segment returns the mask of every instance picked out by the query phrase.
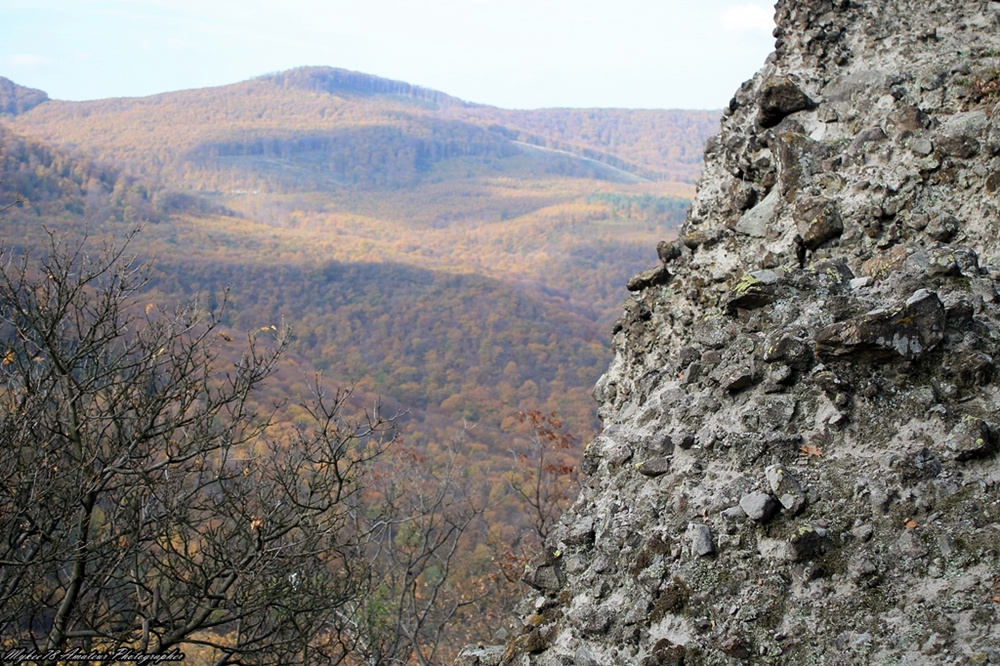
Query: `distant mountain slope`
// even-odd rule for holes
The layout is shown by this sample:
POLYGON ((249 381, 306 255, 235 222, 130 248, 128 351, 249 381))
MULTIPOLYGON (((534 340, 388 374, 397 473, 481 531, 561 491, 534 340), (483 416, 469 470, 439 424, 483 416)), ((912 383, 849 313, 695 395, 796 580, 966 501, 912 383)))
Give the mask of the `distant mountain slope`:
POLYGON ((425 180, 488 174, 533 178, 547 174, 615 181, 660 180, 691 182, 700 162, 700 147, 711 132, 718 113, 677 111, 577 110, 510 111, 468 104, 442 93, 376 77, 329 68, 302 68, 221 87, 167 93, 150 97, 79 102, 51 102, 10 122, 18 131, 54 142, 75 146, 92 157, 109 160, 181 188, 206 190, 263 189, 278 191, 339 187, 408 187, 425 180), (527 150, 524 144, 553 148, 550 152, 527 150))
POLYGON ((426 101, 438 107, 447 106, 458 106, 463 107, 476 106, 441 92, 416 86, 403 82, 338 68, 324 67, 301 67, 295 69, 265 75, 259 78, 277 83, 286 88, 300 88, 316 92, 323 92, 335 95, 351 94, 356 95, 390 95, 426 101))
MULTIPOLYGON (((683 221, 700 161, 700 144, 713 128, 713 112, 604 109, 513 111, 477 105, 404 83, 331 68, 300 68, 230 85, 137 98, 73 102, 53 100, 1 121, 0 149, 11 155, 4 185, 31 198, 31 211, 53 229, 88 227, 96 234, 147 219, 142 251, 163 268, 158 283, 167 298, 183 297, 233 283, 235 328, 285 317, 299 328, 301 362, 397 400, 403 407, 433 412, 446 420, 477 415, 497 426, 504 412, 535 406, 562 411, 579 433, 594 427, 590 389, 606 359, 608 333, 625 296, 625 280, 657 259, 650 249, 683 221), (338 267, 332 283, 325 267, 338 267)), ((37 242, 42 225, 10 215, 4 226, 19 222, 24 242, 37 242)))
POLYGON ((704 142, 717 130, 721 114, 717 111, 607 109, 547 109, 515 111, 485 107, 463 107, 452 112, 469 119, 500 124, 506 128, 518 128, 517 138, 523 141, 565 150, 615 166, 650 180, 663 180, 694 183, 701 171, 704 142))
POLYGON ((0 76, 0 115, 16 115, 24 113, 49 100, 48 95, 40 90, 21 86, 6 78, 0 76))
MULTIPOLYGON (((0 207, 19 198, 28 214, 77 216, 92 217, 96 216, 122 218, 126 207, 133 213, 148 219, 157 217, 146 189, 108 165, 99 165, 89 160, 71 157, 66 151, 29 137, 20 136, 0 125, 0 207)), ((7 215, 15 215, 19 211, 10 211, 7 215)))
MULTIPOLYGON (((0 204, 12 202, 17 194, 28 197, 26 205, 3 214, 3 239, 18 250, 45 250, 47 230, 79 238, 84 232, 98 239, 123 234, 143 219, 149 222, 132 249, 153 263, 153 287, 158 297, 173 301, 217 294, 230 287, 233 301, 226 320, 237 332, 284 320, 293 326, 298 341, 293 350, 309 369, 325 369, 333 380, 350 382, 390 398, 407 409, 433 412, 451 419, 485 420, 484 428, 495 430, 510 412, 544 403, 589 425, 589 387, 596 379, 608 348, 592 315, 578 311, 561 295, 464 272, 450 272, 366 258, 354 248, 341 260, 333 256, 338 239, 288 234, 278 243, 270 227, 243 220, 195 211, 157 210, 163 193, 138 181, 0 127, 0 204)), ((302 390, 301 376, 281 388, 302 390)))
POLYGON ((607 349, 599 326, 554 297, 472 274, 451 274, 394 263, 328 261, 279 264, 241 260, 236 252, 223 257, 200 253, 191 257, 170 257, 156 262, 156 287, 168 293, 218 292, 228 284, 233 287, 233 306, 229 322, 236 330, 254 330, 261 325, 283 321, 292 325, 296 338, 295 352, 332 377, 362 385, 379 394, 391 397, 410 409, 442 413, 495 428, 514 411, 545 403, 565 414, 586 420, 589 388, 598 379, 607 349))

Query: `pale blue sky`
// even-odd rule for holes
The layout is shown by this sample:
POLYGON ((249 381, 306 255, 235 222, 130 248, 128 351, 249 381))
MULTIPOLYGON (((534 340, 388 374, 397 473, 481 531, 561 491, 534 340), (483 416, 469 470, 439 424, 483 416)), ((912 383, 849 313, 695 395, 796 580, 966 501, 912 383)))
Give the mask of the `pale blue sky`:
POLYGON ((568 107, 719 108, 726 104, 739 84, 758 70, 773 47, 771 32, 772 3, 763 0, 0 0, 0 75, 47 92, 52 98, 76 100, 131 96, 232 83, 270 72, 306 65, 342 67, 436 89, 469 101, 510 108, 568 107))

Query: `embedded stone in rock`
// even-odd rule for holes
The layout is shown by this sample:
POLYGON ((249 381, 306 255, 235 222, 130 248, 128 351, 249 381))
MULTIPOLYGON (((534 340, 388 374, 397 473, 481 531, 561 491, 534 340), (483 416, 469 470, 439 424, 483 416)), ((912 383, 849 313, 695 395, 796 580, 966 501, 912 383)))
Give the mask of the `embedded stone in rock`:
POLYGON ((689 364, 683 372, 680 379, 682 385, 688 385, 697 381, 701 373, 702 368, 702 364, 696 361, 689 364))
POLYGON ((777 189, 772 189, 770 193, 759 203, 741 216, 734 227, 737 232, 748 236, 760 238, 766 237, 768 230, 772 228, 777 217, 777 206, 779 198, 777 189))
POLYGON ((772 270, 758 270, 760 271, 755 271, 750 274, 754 279, 765 285, 772 286, 778 283, 780 278, 779 274, 772 270))
POLYGON ((595 533, 594 524, 596 520, 592 517, 584 517, 570 527, 564 539, 566 544, 571 545, 587 545, 594 543, 595 533))
POLYGON ((854 279, 854 275, 849 266, 842 260, 838 259, 816 263, 813 267, 818 277, 825 278, 831 280, 835 283, 845 283, 854 279))
POLYGON ((954 428, 944 444, 952 454, 955 460, 964 461, 988 457, 996 452, 996 443, 988 425, 982 419, 967 417, 954 428))
POLYGON ((798 480, 781 464, 769 466, 765 472, 766 478, 770 488, 784 509, 793 514, 798 514, 806 505, 806 496, 798 480))
POLYGON ((832 317, 834 322, 840 322, 861 314, 869 309, 863 303, 849 295, 838 295, 827 298, 824 304, 824 308, 832 317))
POLYGON ((750 651, 743 639, 737 636, 728 636, 720 641, 719 646, 721 652, 730 657, 738 659, 748 659, 750 656, 750 651))
POLYGON ((891 114, 890 118, 896 126, 897 130, 905 130, 914 131, 926 128, 929 124, 929 119, 925 113, 921 111, 918 107, 910 105, 903 105, 891 114))
POLYGON ((935 293, 920 288, 904 305, 884 310, 876 310, 860 316, 825 327, 816 333, 816 351, 825 360, 846 360, 865 359, 884 362, 896 359, 916 360, 932 349, 944 338, 945 308, 935 293))
POLYGON ((956 359, 948 364, 947 369, 948 373, 958 385, 964 388, 970 388, 974 386, 982 386, 990 383, 994 374, 994 362, 992 357, 982 352, 976 351, 970 351, 962 354, 956 359))
POLYGON ((762 86, 757 100, 758 112, 758 121, 762 127, 767 128, 775 126, 784 118, 792 113, 813 107, 813 101, 786 76, 776 76, 766 80, 762 86))
POLYGON ((771 367, 768 371, 768 380, 778 385, 781 385, 790 382, 794 379, 794 374, 792 369, 789 365, 781 364, 771 367))
POLYGON ((727 311, 731 316, 741 309, 755 309, 774 302, 777 298, 776 287, 778 276, 775 272, 768 270, 763 270, 744 275, 737 283, 728 297, 726 305, 727 311))
POLYGON ((659 640, 655 645, 652 654, 643 658, 640 666, 682 666, 685 662, 685 656, 686 650, 684 646, 679 644, 674 643, 668 639, 664 638, 659 640))
POLYGON ((641 291, 653 286, 669 283, 670 275, 666 268, 661 265, 642 272, 634 276, 627 281, 626 288, 630 291, 641 291))
POLYGON ((837 395, 849 392, 851 388, 850 384, 832 371, 828 370, 823 370, 813 374, 813 380, 831 399, 837 395))
POLYGON ((515 645, 519 644, 524 651, 531 654, 537 654, 549 649, 551 638, 548 634, 543 634, 536 625, 529 628, 526 627, 527 633, 515 639, 515 645))
POLYGON ((925 138, 916 138, 910 144, 910 150, 917 155, 926 156, 932 153, 934 148, 933 143, 929 140, 925 138))
POLYGON ((858 277, 850 280, 850 286, 852 290, 858 290, 867 288, 871 286, 875 282, 872 278, 868 276, 863 277, 858 277))
POLYGON ((953 215, 939 215, 932 218, 926 227, 926 231, 931 237, 940 242, 948 242, 958 233, 960 226, 959 221, 953 215))
POLYGON ((938 277, 960 275, 960 270, 953 254, 946 248, 933 248, 928 253, 927 275, 938 277))
POLYGON ((729 342, 731 335, 722 325, 724 322, 718 318, 703 318, 695 321, 693 328, 693 336, 695 341, 706 347, 713 349, 721 349, 729 342))
POLYGON ((680 349, 678 353, 678 363, 680 367, 686 367, 692 363, 701 360, 701 352, 696 348, 692 346, 685 346, 680 349))
POLYGON ((988 176, 985 182, 985 189, 987 193, 992 194, 997 193, 1000 189, 1000 171, 995 171, 988 176))
POLYGON ((939 277, 961 275, 972 277, 979 275, 978 257, 974 251, 966 247, 944 246, 930 249, 927 253, 927 265, 926 270, 928 275, 939 277))
POLYGON ((876 145, 886 140, 886 135, 884 131, 881 127, 875 126, 862 131, 855 136, 847 150, 847 154, 854 157, 867 153, 872 152, 876 145))
POLYGON ((608 464, 613 467, 619 466, 625 463, 632 458, 634 453, 632 448, 626 444, 622 444, 613 447, 608 451, 607 458, 608 464))
POLYGON ((860 554, 856 554, 849 559, 848 564, 848 572, 851 578, 855 583, 867 578, 874 576, 878 571, 876 565, 867 557, 860 554))
POLYGON ((707 350, 701 354, 701 363, 705 365, 708 368, 713 368, 719 365, 722 360, 722 355, 717 350, 707 350))
POLYGON ((831 148, 826 144, 812 139, 799 131, 785 131, 778 134, 776 138, 776 149, 778 162, 779 184, 778 190, 782 199, 789 201, 794 199, 798 192, 809 184, 814 176, 823 171, 823 163, 830 155, 831 148))
POLYGON ((903 460, 899 465, 899 470, 903 479, 910 481, 928 479, 934 478, 940 474, 943 468, 939 459, 927 447, 923 447, 903 460))
POLYGON ((637 464, 636 467, 640 474, 652 478, 661 476, 670 470, 671 458, 663 456, 650 459, 637 464))
POLYGON ((777 502, 769 494, 761 492, 755 492, 744 496, 740 500, 739 504, 744 513, 752 520, 759 522, 765 522, 771 518, 775 513, 778 507, 777 502))
POLYGON ((815 250, 824 243, 841 235, 844 231, 844 227, 836 202, 826 197, 810 197, 799 201, 796 205, 795 212, 798 230, 806 247, 810 250, 815 250))
POLYGON ((751 385, 753 381, 753 374, 747 369, 741 368, 737 368, 725 376, 721 381, 721 385, 724 390, 731 392, 737 392, 751 385))
POLYGON ((911 559, 919 559, 925 557, 929 551, 920 538, 912 529, 906 529, 893 546, 891 551, 898 556, 911 559))
POLYGON ((574 666, 602 666, 601 662, 590 648, 585 644, 581 644, 577 649, 574 655, 573 662, 574 666))
POLYGON ((612 614, 608 609, 587 604, 579 607, 570 612, 569 617, 570 621, 579 628, 580 632, 584 635, 599 635, 605 633, 613 620, 612 614))
POLYGON ((695 435, 688 432, 682 432, 674 437, 673 439, 677 447, 686 450, 692 448, 695 443, 695 435))
POLYGON ((687 528, 685 536, 690 545, 691 553, 696 556, 706 556, 715 552, 715 547, 712 540, 712 533, 710 527, 704 524, 694 523, 690 523, 687 528))
POLYGON ((892 273, 901 269, 911 254, 911 250, 907 247, 903 245, 897 245, 886 252, 875 256, 864 263, 861 268, 862 275, 871 277, 877 279, 884 279, 892 273))
POLYGON ((684 245, 690 249, 694 250, 702 246, 706 248, 713 246, 721 239, 719 233, 709 233, 702 231, 694 231, 685 235, 682 240, 684 245))
POLYGON ((465 647, 458 656, 454 666, 498 666, 502 659, 505 649, 504 645, 496 646, 474 646, 470 645, 465 647))
POLYGON ((962 246, 951 246, 951 251, 959 268, 959 272, 966 277, 976 277, 980 274, 979 259, 975 251, 970 248, 962 246))
POLYGON ((677 241, 659 241, 657 247, 658 258, 665 265, 673 261, 681 256, 681 244, 677 241))
POLYGON ((551 593, 558 592, 564 585, 564 576, 562 570, 562 561, 560 553, 549 551, 540 560, 540 564, 536 566, 529 566, 521 580, 538 591, 551 593))
POLYGON ((980 145, 978 141, 972 137, 966 134, 955 134, 953 135, 938 137, 935 141, 936 146, 943 152, 948 155, 965 159, 973 157, 980 151, 980 145))
POLYGON ((645 443, 644 448, 648 451, 658 456, 668 455, 673 452, 675 444, 671 435, 663 433, 657 433, 645 443))
POLYGON ((711 449, 717 440, 717 435, 710 427, 706 426, 699 430, 694 441, 702 448, 707 449, 711 449))
POLYGON ((829 544, 829 540, 825 530, 819 529, 811 525, 804 525, 799 526, 799 527, 789 541, 791 547, 796 561, 811 559, 822 554, 827 548, 829 544))
POLYGON ((777 395, 766 396, 758 405, 759 430, 763 431, 769 429, 774 430, 782 427, 791 422, 797 407, 797 401, 793 396, 777 395))
POLYGON ((763 360, 770 362, 784 361, 789 365, 800 370, 806 369, 812 364, 813 354, 810 344, 805 341, 792 336, 779 333, 768 339, 763 347, 763 360))

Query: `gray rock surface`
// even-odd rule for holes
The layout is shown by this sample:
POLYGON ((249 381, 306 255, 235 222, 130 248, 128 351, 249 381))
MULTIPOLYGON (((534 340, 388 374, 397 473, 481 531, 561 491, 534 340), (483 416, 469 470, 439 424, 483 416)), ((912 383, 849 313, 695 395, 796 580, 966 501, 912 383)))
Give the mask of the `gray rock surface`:
POLYGON ((614 335, 615 358, 595 389, 605 432, 586 450, 581 494, 549 541, 548 554, 525 578, 549 603, 541 613, 527 607, 525 630, 507 645, 501 663, 539 666, 579 664, 1000 664, 1000 388, 994 368, 1000 345, 1000 1, 981 0, 778 0, 775 50, 758 74, 738 89, 706 154, 706 168, 679 243, 662 245, 658 255, 671 271, 639 277, 614 335), (695 434, 667 457, 633 446, 650 432, 695 434), (770 496, 779 503, 769 520, 762 520, 770 496))

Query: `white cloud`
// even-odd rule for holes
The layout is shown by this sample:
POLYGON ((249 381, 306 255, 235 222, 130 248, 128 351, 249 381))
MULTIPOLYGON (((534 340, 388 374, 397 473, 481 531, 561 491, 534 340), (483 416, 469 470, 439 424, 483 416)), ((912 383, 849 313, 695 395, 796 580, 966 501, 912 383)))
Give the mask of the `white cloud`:
POLYGON ((728 33, 751 32, 761 31, 770 33, 774 26, 773 16, 774 10, 765 6, 753 4, 729 7, 721 15, 721 21, 723 30, 728 33))
POLYGON ((40 67, 53 64, 51 59, 42 56, 31 54, 16 54, 9 57, 8 61, 11 66, 18 67, 40 67))

